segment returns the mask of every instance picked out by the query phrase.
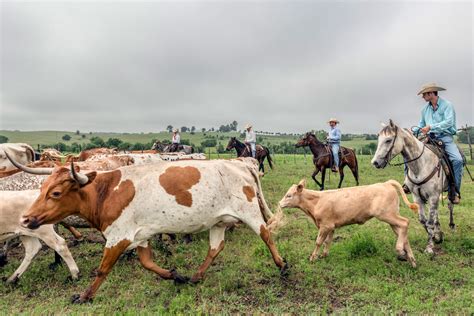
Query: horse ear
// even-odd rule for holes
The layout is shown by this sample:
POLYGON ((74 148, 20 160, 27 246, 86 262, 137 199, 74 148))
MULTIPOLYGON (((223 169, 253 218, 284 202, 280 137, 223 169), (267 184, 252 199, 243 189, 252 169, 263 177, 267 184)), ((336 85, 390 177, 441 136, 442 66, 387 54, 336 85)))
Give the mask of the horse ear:
POLYGON ((392 127, 396 126, 395 125, 392 120, 391 118, 389 121, 390 126, 392 127))

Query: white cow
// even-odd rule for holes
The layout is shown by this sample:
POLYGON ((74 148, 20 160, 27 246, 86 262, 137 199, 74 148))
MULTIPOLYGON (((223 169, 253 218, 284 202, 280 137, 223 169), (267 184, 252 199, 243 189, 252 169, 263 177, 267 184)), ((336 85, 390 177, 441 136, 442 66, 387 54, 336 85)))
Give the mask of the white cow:
POLYGON ((53 225, 45 225, 35 230, 28 229, 20 225, 20 220, 23 213, 29 209, 39 194, 39 190, 28 190, 26 191, 0 191, 0 241, 4 241, 19 236, 25 248, 25 256, 21 264, 15 272, 8 278, 7 282, 12 283, 17 281, 26 270, 35 256, 42 247, 40 240, 44 242, 61 256, 66 263, 71 273, 73 279, 78 279, 79 270, 70 252, 64 239, 54 232, 53 225))
MULTIPOLYGON (((271 252, 274 261, 282 273, 286 273, 287 265, 280 255, 271 237, 271 232, 279 223, 279 216, 273 216, 264 199, 258 174, 258 162, 252 158, 231 160, 191 160, 172 162, 164 162, 140 166, 130 166, 111 171, 100 173, 93 171, 86 174, 79 173, 73 168, 57 167, 53 170, 45 169, 41 172, 52 174, 42 186, 40 196, 22 218, 22 225, 31 229, 56 222, 69 215, 78 214, 84 217, 96 228, 100 230, 106 239, 103 257, 96 279, 86 291, 72 298, 74 303, 81 303, 91 300, 121 254, 126 250, 136 248, 141 264, 165 279, 172 279, 176 282, 184 282, 188 281, 174 270, 168 270, 158 267, 152 260, 152 252, 147 240, 157 233, 196 233, 210 229, 210 245, 207 258, 190 280, 198 283, 203 277, 205 272, 214 259, 224 247, 224 235, 227 225, 242 221, 261 237, 271 252)), ((16 164, 27 172, 38 172, 38 169, 29 168, 16 164)))

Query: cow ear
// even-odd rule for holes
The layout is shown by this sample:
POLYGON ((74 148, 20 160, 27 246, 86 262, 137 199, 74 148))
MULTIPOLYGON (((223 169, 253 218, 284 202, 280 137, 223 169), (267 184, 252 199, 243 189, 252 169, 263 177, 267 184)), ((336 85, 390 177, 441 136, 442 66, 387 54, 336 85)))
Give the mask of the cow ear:
POLYGON ((297 188, 297 192, 301 193, 305 187, 306 185, 306 181, 307 180, 303 179, 298 183, 297 188))
POLYGON ((90 184, 92 182, 93 182, 97 175, 97 172, 95 171, 93 171, 84 175, 90 180, 84 185, 83 186, 90 184))

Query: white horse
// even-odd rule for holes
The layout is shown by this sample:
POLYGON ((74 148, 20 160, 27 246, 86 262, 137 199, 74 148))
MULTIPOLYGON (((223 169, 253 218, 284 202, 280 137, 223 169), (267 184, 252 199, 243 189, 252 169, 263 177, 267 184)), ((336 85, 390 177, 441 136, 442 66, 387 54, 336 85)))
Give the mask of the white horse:
MULTIPOLYGON (((408 168, 405 183, 413 194, 414 200, 419 206, 419 220, 426 230, 428 234, 428 243, 426 247, 425 252, 433 254, 433 242, 438 244, 443 242, 443 233, 441 230, 438 215, 438 209, 441 193, 447 190, 448 186, 448 180, 441 164, 440 158, 422 142, 415 137, 409 130, 400 128, 390 120, 389 125, 385 126, 379 133, 378 138, 378 146, 371 163, 377 168, 385 168, 394 157, 401 153, 408 168), (426 218, 424 209, 427 202, 429 206, 429 211, 428 218, 426 218)), ((450 228, 454 230, 453 215, 453 210, 454 206, 451 201, 448 201, 448 206, 450 213, 450 228)))

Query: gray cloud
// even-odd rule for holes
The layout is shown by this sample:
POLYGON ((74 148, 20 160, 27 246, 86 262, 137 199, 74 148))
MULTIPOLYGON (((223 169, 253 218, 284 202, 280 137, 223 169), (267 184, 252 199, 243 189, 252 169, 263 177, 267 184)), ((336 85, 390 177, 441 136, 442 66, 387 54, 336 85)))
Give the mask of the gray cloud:
POLYGON ((473 124, 472 3, 468 2, 142 2, 1 2, 1 78, 0 129, 58 129, 104 131, 162 131, 166 125, 208 127, 237 120, 241 125, 252 121, 257 130, 303 132, 310 129, 325 128, 327 118, 335 116, 341 120, 343 130, 349 132, 376 132, 380 122, 392 118, 405 126, 416 125, 423 102, 415 94, 422 83, 436 81, 449 89, 443 95, 455 105, 459 124, 473 124))

